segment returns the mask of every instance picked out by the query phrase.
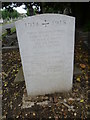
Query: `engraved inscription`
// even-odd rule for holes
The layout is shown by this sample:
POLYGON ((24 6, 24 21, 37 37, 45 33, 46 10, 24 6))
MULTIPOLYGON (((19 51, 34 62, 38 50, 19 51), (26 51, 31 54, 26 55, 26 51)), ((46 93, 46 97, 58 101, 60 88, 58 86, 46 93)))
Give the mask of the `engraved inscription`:
POLYGON ((29 22, 25 23, 26 28, 27 27, 31 26, 29 27, 34 27, 37 26, 35 27, 42 25, 46 27, 50 24, 55 25, 66 25, 67 23, 67 21, 65 20, 56 20, 48 21, 48 23, 46 19, 45 21, 41 23, 42 22, 36 22, 38 21, 34 22, 29 22))

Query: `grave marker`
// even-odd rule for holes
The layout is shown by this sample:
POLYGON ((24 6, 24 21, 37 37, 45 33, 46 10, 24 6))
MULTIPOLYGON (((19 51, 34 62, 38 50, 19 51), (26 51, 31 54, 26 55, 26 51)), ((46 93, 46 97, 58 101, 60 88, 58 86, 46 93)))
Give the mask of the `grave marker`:
POLYGON ((33 96, 34 95, 41 95, 48 94, 56 92, 62 92, 70 90, 72 87, 73 71, 74 51, 74 44, 75 24, 75 19, 76 18, 65 15, 57 14, 41 14, 43 15, 38 15, 30 17, 25 18, 16 22, 16 28, 19 45, 22 63, 25 81, 28 94, 29 95, 33 96))

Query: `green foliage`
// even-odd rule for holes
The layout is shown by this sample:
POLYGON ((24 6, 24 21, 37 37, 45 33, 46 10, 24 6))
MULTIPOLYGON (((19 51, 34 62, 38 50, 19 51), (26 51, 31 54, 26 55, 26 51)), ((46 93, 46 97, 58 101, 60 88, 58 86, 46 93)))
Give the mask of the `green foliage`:
POLYGON ((85 32, 90 31, 90 21, 88 21, 84 26, 84 30, 85 32))
POLYGON ((44 2, 46 3, 42 3, 44 9, 44 13, 58 13, 60 10, 61 14, 65 8, 69 5, 69 3, 65 3, 55 2, 57 3, 51 2, 52 3, 44 2))
MULTIPOLYGON (((36 15, 37 13, 37 9, 35 7, 33 10, 33 14, 36 15)), ((30 16, 30 13, 28 8, 27 10, 27 14, 26 12, 27 16, 30 16)))
POLYGON ((26 15, 27 14, 28 17, 30 14, 28 8, 27 11, 26 15))
POLYGON ((14 10, 11 12, 6 9, 2 11, 2 18, 5 19, 14 18, 18 18, 19 17, 19 13, 15 10, 14 10))

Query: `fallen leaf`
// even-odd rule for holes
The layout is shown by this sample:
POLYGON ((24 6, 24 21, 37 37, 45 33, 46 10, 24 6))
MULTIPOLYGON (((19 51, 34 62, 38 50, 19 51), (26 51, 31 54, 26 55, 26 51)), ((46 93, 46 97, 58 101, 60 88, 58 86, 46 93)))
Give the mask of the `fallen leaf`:
POLYGON ((87 66, 84 64, 80 64, 81 69, 82 68, 85 68, 87 66))
POLYGON ((2 72, 2 75, 7 76, 9 76, 4 72, 2 72))
POLYGON ((85 101, 83 100, 82 98, 80 101, 81 103, 85 101))
POLYGON ((73 98, 69 98, 68 100, 69 104, 72 104, 74 100, 73 98))
POLYGON ((6 81, 4 84, 5 88, 6 87, 8 83, 6 81))
POLYGON ((0 90, 0 96, 2 94, 2 90, 0 90))
POLYGON ((85 79, 88 80, 88 76, 85 76, 85 79))
POLYGON ((79 77, 76 79, 79 83, 80 82, 80 78, 79 77))

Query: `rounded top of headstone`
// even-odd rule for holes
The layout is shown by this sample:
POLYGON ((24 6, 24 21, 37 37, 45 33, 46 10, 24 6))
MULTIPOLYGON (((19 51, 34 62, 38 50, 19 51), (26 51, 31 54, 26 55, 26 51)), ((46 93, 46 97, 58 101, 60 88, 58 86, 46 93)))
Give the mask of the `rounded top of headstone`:
POLYGON ((52 13, 47 13, 43 14, 39 14, 27 17, 24 18, 15 22, 17 24, 19 22, 27 20, 32 20, 37 19, 46 21, 47 20, 52 20, 52 18, 57 19, 61 18, 59 17, 66 19, 74 19, 75 21, 75 17, 62 14, 58 14, 54 13, 56 14, 52 13))

